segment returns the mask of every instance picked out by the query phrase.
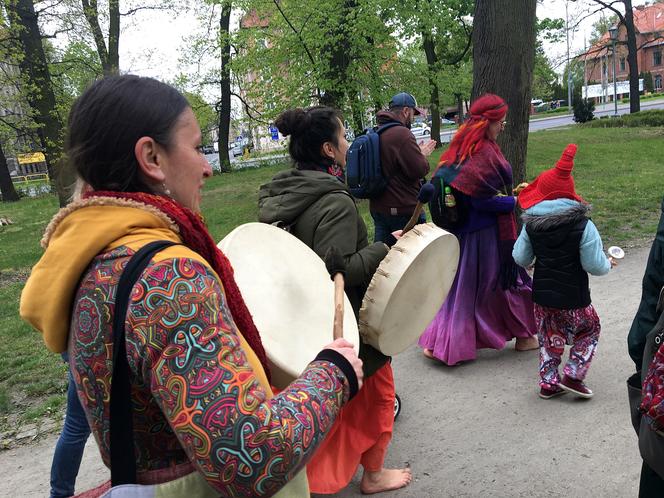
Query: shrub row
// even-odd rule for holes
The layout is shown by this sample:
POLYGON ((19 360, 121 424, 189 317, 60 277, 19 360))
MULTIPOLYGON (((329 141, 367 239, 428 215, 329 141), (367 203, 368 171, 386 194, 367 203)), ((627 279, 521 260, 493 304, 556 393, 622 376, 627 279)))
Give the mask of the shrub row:
POLYGON ((594 128, 627 127, 660 127, 664 126, 664 110, 649 110, 631 114, 626 114, 616 118, 608 118, 596 119, 586 123, 583 126, 594 128))

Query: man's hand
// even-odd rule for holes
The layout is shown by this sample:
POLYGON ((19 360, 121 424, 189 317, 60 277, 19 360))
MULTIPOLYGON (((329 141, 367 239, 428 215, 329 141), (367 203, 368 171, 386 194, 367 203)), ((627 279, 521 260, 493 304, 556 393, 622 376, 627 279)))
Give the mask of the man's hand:
POLYGON ((435 149, 436 143, 434 140, 429 139, 428 141, 420 143, 419 146, 422 153, 425 157, 428 157, 433 151, 435 149))

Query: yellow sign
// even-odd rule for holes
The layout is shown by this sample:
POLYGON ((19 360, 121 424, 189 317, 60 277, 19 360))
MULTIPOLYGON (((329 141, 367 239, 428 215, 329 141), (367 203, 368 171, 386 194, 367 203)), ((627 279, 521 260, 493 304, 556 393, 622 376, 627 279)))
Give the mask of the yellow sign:
POLYGON ((45 162, 45 155, 41 152, 34 152, 32 153, 18 154, 17 157, 19 164, 27 164, 45 162))

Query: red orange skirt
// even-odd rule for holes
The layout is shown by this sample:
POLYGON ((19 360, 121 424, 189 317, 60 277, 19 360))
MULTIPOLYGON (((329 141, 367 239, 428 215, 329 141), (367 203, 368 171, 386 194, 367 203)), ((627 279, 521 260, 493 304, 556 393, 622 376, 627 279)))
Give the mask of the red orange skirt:
POLYGON ((361 390, 341 411, 330 432, 307 466, 307 475, 311 492, 319 494, 331 494, 339 492, 349 484, 360 463, 367 471, 377 471, 382 468, 389 443, 391 439, 394 420, 394 408, 395 388, 391 364, 388 362, 365 381, 361 390))

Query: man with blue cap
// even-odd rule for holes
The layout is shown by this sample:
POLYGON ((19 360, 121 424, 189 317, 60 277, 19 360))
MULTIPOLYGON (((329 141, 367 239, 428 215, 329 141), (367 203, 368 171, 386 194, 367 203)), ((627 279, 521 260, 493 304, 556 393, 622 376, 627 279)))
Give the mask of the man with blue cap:
MULTIPOLYGON (((421 114, 414 97, 410 93, 402 92, 395 95, 390 101, 388 110, 381 111, 376 115, 377 126, 397 121, 403 126, 394 126, 385 130, 380 137, 380 156, 383 175, 389 180, 385 190, 380 196, 370 199, 370 212, 375 224, 375 234, 374 241, 381 241, 391 246, 397 241, 391 233, 404 228, 413 212, 417 203, 417 197, 424 178, 430 172, 427 157, 435 148, 435 141, 429 139, 419 145, 410 130, 414 117, 421 114)), ((423 213, 419 221, 424 223, 426 219, 423 213)))

